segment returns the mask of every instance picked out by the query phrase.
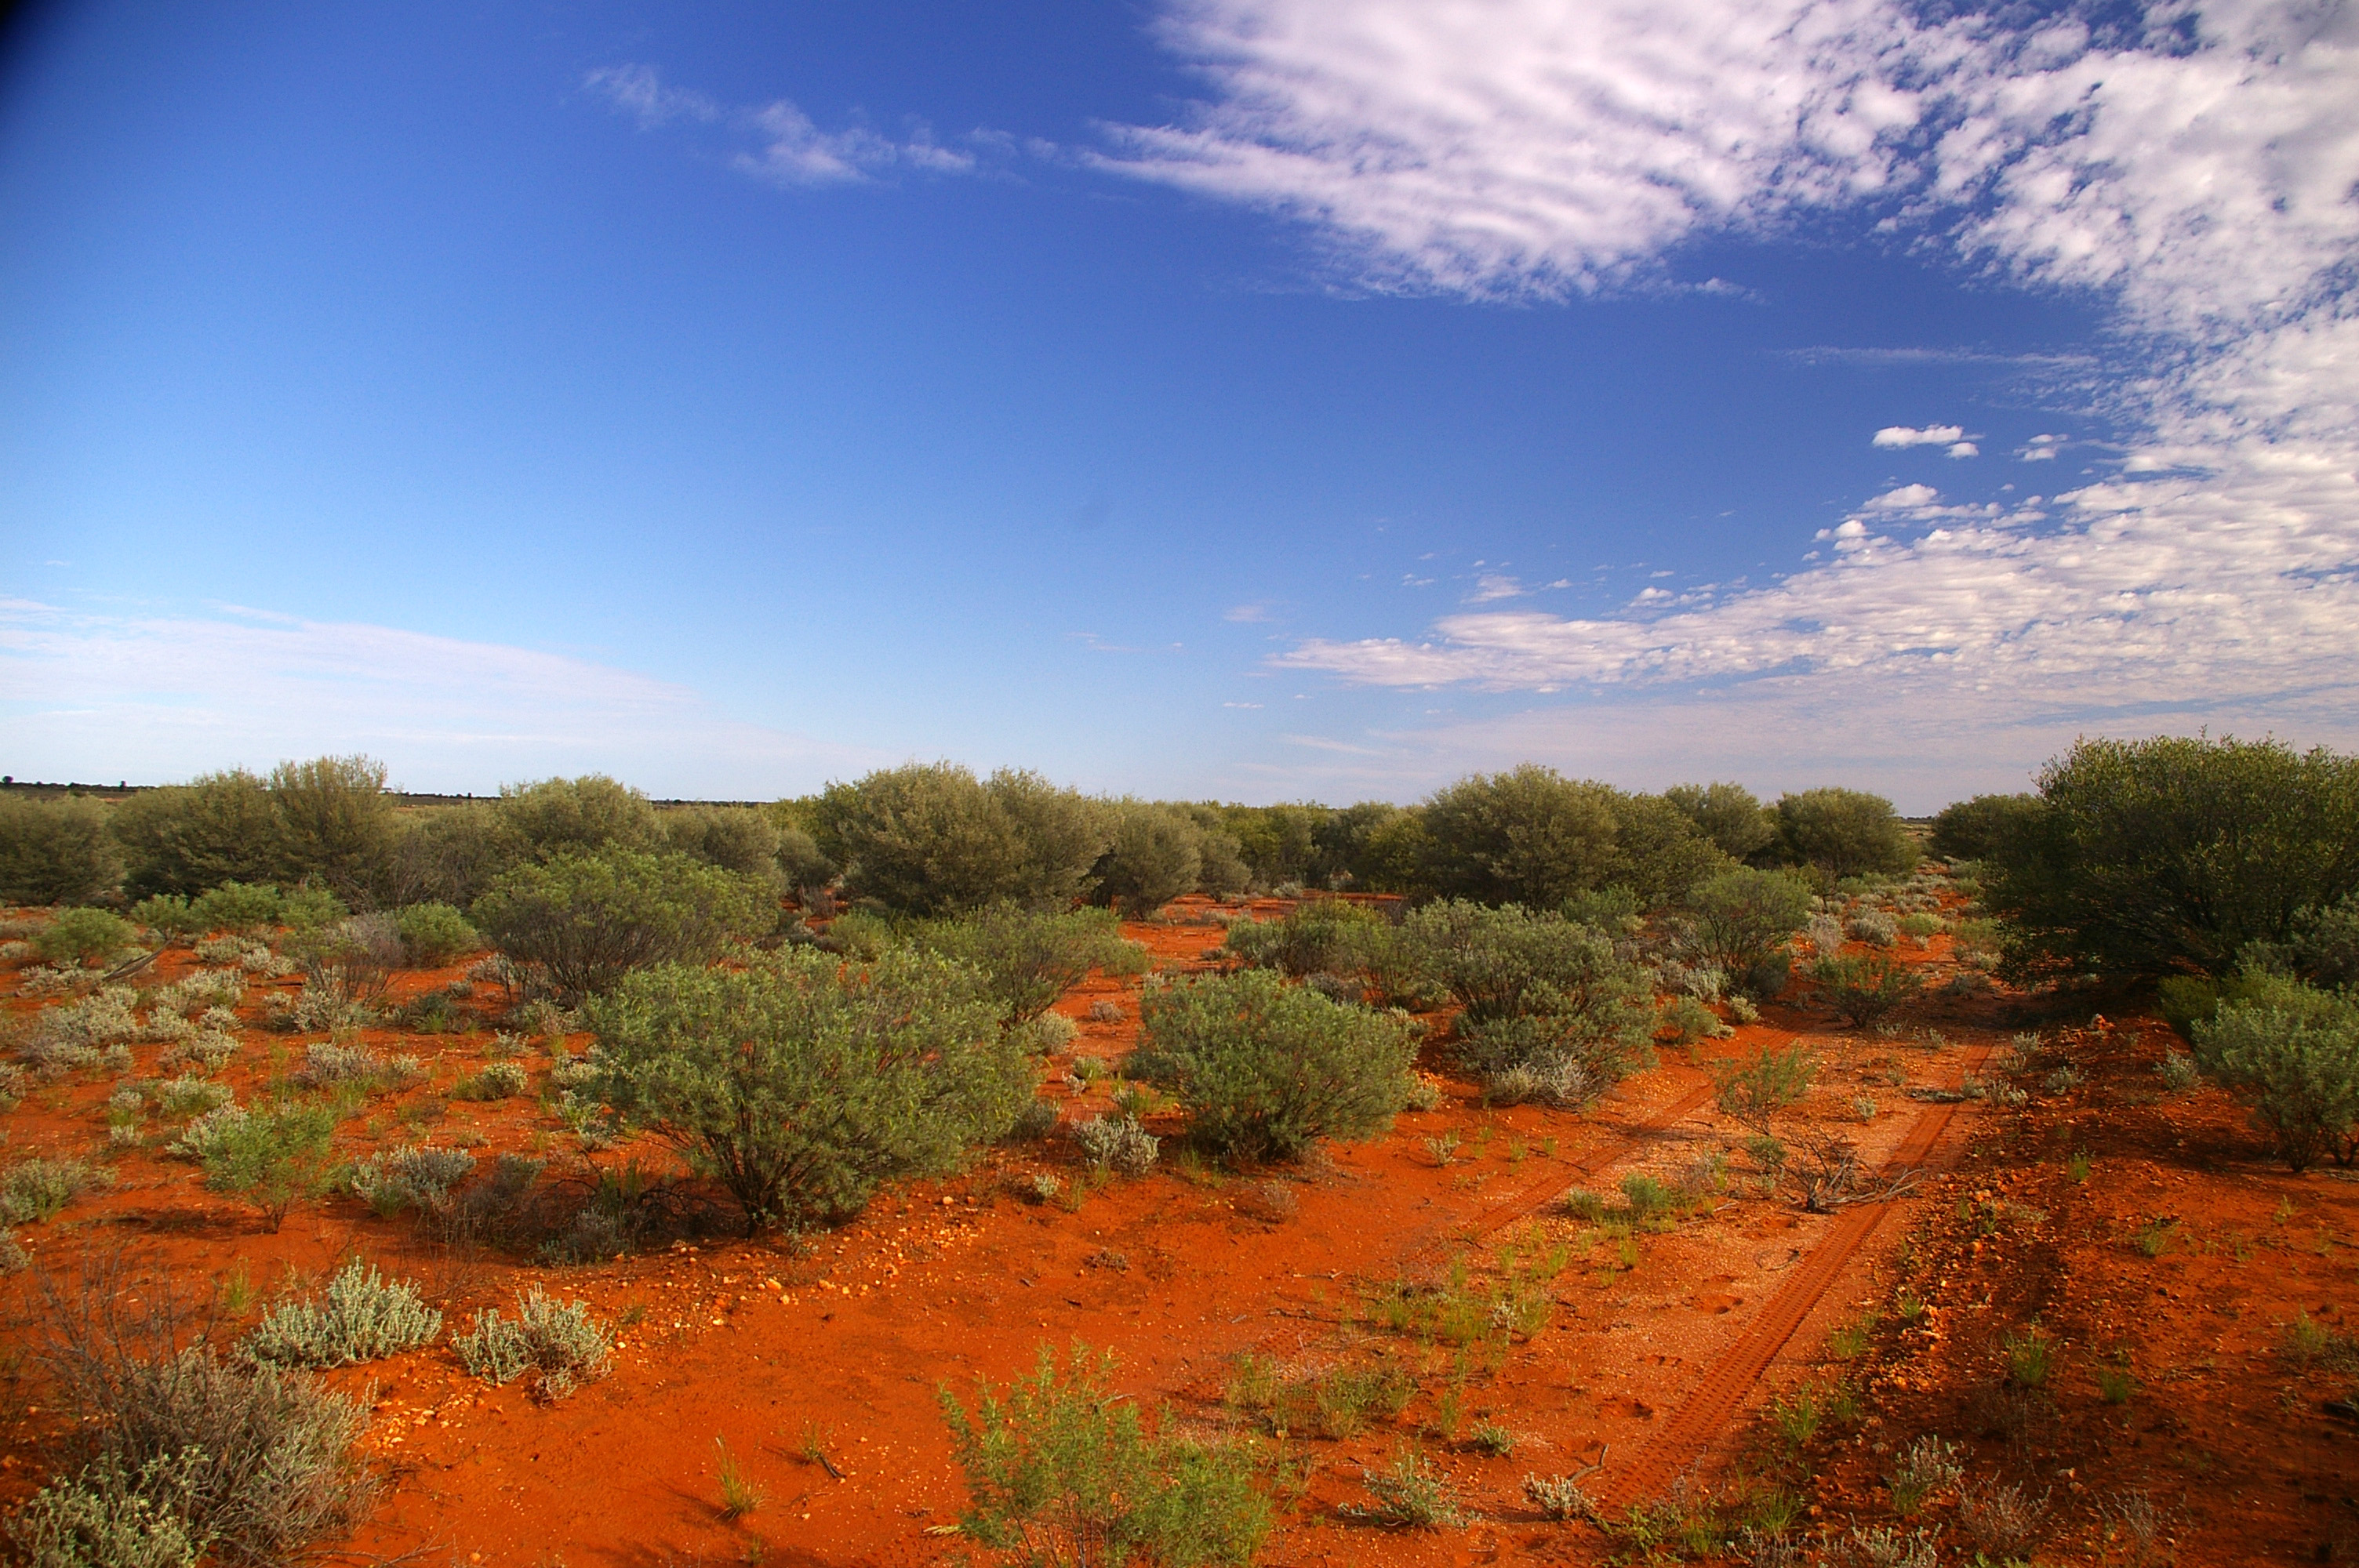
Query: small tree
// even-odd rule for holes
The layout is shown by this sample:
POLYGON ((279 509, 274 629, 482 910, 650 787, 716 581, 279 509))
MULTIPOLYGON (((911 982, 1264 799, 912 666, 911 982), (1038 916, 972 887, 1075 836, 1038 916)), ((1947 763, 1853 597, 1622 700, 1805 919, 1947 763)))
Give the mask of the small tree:
POLYGON ((1928 845, 1931 853, 1947 860, 1986 861, 2000 853, 2006 838, 2036 816, 2041 806, 2038 796, 2027 794, 1977 795, 1951 805, 1935 816, 1928 845))
POLYGON ((0 904, 72 904, 88 901, 114 889, 124 872, 102 808, 85 798, 38 799, 0 796, 0 904))
POLYGON ((1782 795, 1775 806, 1778 847, 1788 860, 1815 867, 1835 879, 1871 874, 1897 875, 1908 871, 1918 861, 1919 850, 1888 798, 1860 791, 1827 786, 1782 795))
POLYGON ((561 854, 542 864, 521 865, 499 879, 473 910, 474 923, 500 949, 520 961, 541 966, 567 1005, 606 989, 634 968, 662 962, 709 961, 732 939, 763 935, 776 923, 776 903, 766 885, 681 855, 616 849, 590 854, 561 854))
POLYGON ((271 795, 260 778, 242 769, 201 776, 189 784, 138 792, 113 808, 108 826, 126 864, 125 890, 134 899, 162 892, 194 895, 226 881, 268 883, 279 875, 278 821, 271 795))
POLYGON ((2084 741, 2041 771, 2039 806, 1992 851, 1983 894, 1984 904, 2008 923, 2009 963, 2019 972, 2038 973, 2071 968, 2117 975, 2228 974, 2254 943, 2284 944, 2291 938, 2305 911, 2325 910, 2359 890, 2359 759, 2322 750, 2299 754, 2279 742, 2160 737, 2142 741, 2084 741))
POLYGON ((1678 784, 1663 792, 1663 800, 1688 818, 1724 853, 1741 861, 1766 848, 1777 838, 1777 821, 1752 793, 1738 783, 1716 782, 1707 784, 1678 784))
POLYGON ((383 891, 392 868, 397 834, 395 805, 386 792, 386 765, 362 755, 280 763, 266 780, 277 827, 278 880, 287 884, 314 879, 349 904, 365 906, 383 891))
POLYGON ((527 784, 503 786, 495 810, 499 823, 532 860, 544 860, 611 849, 654 850, 663 846, 664 835, 655 809, 641 792, 603 774, 587 774, 574 779, 553 778, 527 784))
POLYGON ((1031 1070, 1019 1046, 1007 1040, 973 970, 929 955, 889 950, 866 966, 844 966, 833 956, 803 947, 762 958, 735 972, 671 963, 634 973, 586 1011, 601 1043, 584 1091, 621 1117, 673 1144, 740 1201, 750 1233, 766 1225, 835 1220, 857 1212, 882 1180, 946 1169, 964 1150, 1004 1134, 1032 1095, 1031 1070))
POLYGON ((1548 767, 1527 763, 1505 773, 1472 775, 1434 794, 1419 813, 1428 844, 1427 883, 1442 894, 1488 903, 1517 903, 1534 908, 1552 907, 1574 892, 1600 885, 1609 879, 1615 844, 1614 791, 1594 782, 1568 780, 1548 767))
POLYGON ((844 869, 847 881, 861 893, 903 912, 923 914, 947 914, 1012 896, 1026 856, 1016 826, 1003 805, 969 770, 947 762, 875 772, 854 784, 831 784, 816 806, 820 848, 844 869))
POLYGON ((1603 875, 1603 886, 1627 889, 1644 910, 1660 909, 1678 902, 1700 882, 1734 867, 1735 863, 1699 826, 1662 797, 1615 792, 1610 796, 1609 806, 1614 820, 1614 845, 1603 875))
POLYGON ((1756 994, 1773 994, 1783 986, 1785 948, 1789 938, 1808 922, 1813 903, 1810 888, 1795 876, 1747 868, 1731 871, 1709 879, 1690 891, 1686 903, 1686 945, 1696 959, 1723 971, 1734 986, 1756 994), (1765 983, 1774 972, 1775 985, 1765 983))
POLYGON ((773 816, 758 808, 748 806, 690 806, 667 809, 658 816, 666 847, 739 874, 783 883, 779 860, 780 831, 773 816))
POLYGON ((1142 1044, 1129 1063, 1136 1076, 1172 1087, 1189 1113, 1192 1135, 1215 1152, 1245 1160, 1297 1158, 1319 1139, 1368 1137, 1385 1129, 1405 1102, 1419 1028, 1407 1016, 1341 1004, 1263 969, 1185 979, 1147 996, 1142 1004, 1142 1044))
POLYGON ((1117 804, 1109 848, 1096 868, 1099 895, 1137 917, 1150 914, 1165 903, 1197 888, 1202 872, 1201 828, 1185 814, 1155 803, 1128 800, 1117 804))
POLYGON ((286 1107, 224 1119, 203 1160, 208 1187, 243 1198, 264 1215, 270 1233, 278 1233, 288 1212, 299 1203, 316 1200, 332 1186, 337 1168, 332 1147, 335 1117, 325 1106, 286 1107))

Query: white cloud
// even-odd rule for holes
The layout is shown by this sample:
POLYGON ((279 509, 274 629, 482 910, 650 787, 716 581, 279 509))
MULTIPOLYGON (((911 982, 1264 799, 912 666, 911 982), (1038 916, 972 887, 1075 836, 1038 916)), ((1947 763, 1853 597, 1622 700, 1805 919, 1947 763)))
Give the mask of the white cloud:
POLYGON ((606 97, 614 107, 634 116, 642 129, 653 129, 681 118, 710 124, 723 115, 719 103, 704 93, 665 86, 654 68, 638 62, 591 70, 584 79, 584 86, 606 97))
POLYGON ((1466 602, 1473 603, 1491 602, 1525 596, 1528 591, 1516 577, 1486 571, 1477 576, 1475 587, 1466 597, 1466 602))
POLYGON ((164 781, 225 765, 268 765, 282 758, 364 751, 387 761, 397 783, 417 789, 485 792, 505 781, 594 770, 626 777, 655 794, 760 798, 794 793, 891 758, 729 719, 690 688, 564 655, 363 624, 332 624, 234 608, 228 617, 92 615, 17 599, 0 602, 0 709, 10 735, 12 769, 21 776, 164 781))
MULTIPOLYGON (((1361 283, 1484 297, 1546 297, 1661 283, 1673 248, 1702 234, 1771 234, 1788 221, 1836 213, 2020 284, 2082 289, 2109 315, 2125 361, 2153 368, 2095 391, 2126 440, 2114 477, 2017 509, 1944 504, 1928 484, 1892 488, 1822 535, 1832 555, 1767 588, 1634 605, 1595 620, 1480 609, 1440 620, 1427 638, 1305 642, 1280 661, 1367 684, 1604 693, 1710 683, 1752 726, 1842 719, 1905 731, 1928 703, 1960 733, 2051 734, 2026 716, 2202 714, 2225 724, 2277 715, 2339 737, 2359 730, 2359 319, 2343 307, 2359 247, 2359 6, 2270 0, 2161 5, 2096 32, 2064 12, 2038 20, 1864 0, 1506 0, 1478 8, 1407 0, 1196 0, 1172 14, 1165 36, 1204 70, 1212 94, 1176 124, 1126 128, 1110 168, 1277 211, 1310 227, 1341 273, 1361 283), (1913 540, 1872 534, 1868 521, 1927 529, 1913 540)), ((1979 455, 1962 426, 1890 427, 1872 443, 1979 455)), ((2017 449, 2023 461, 2053 461, 2069 439, 2050 432, 2017 449)), ((1896 362, 1953 351, 1873 351, 1896 362)))
POLYGON ((1880 428, 1874 435, 1871 444, 1876 448, 1908 448, 1929 445, 1942 445, 1960 442, 1964 435, 1962 426, 1948 425, 1919 427, 1896 426, 1880 428))
POLYGON ((917 126, 908 139, 897 141, 861 125, 832 132, 821 130, 794 102, 781 98, 760 107, 731 108, 703 92, 665 85, 654 67, 635 63, 592 70, 584 79, 585 87, 605 98, 618 111, 631 114, 646 131, 680 121, 724 124, 758 145, 734 152, 729 161, 742 172, 780 187, 809 187, 863 182, 888 170, 904 169, 933 173, 965 173, 977 165, 973 155, 938 145, 925 127, 917 126))

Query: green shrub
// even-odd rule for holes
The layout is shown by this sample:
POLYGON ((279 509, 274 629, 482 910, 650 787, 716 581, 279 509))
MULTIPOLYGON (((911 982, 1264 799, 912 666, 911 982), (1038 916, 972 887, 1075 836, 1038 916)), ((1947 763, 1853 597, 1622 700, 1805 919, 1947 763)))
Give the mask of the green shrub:
POLYGON ((32 938, 32 949, 40 957, 53 961, 84 962, 103 959, 138 945, 138 930, 121 917, 104 909, 82 907, 63 910, 32 938))
POLYGON ((1527 763, 1506 773, 1470 776, 1437 792, 1419 813, 1427 847, 1423 881, 1444 896, 1488 903, 1516 903, 1531 908, 1552 908, 1570 895, 1610 881, 1615 846, 1614 790, 1593 781, 1570 781, 1548 767, 1527 763))
POLYGON ((1814 961, 1809 973, 1821 988, 1822 996, 1845 1020, 1863 1027, 1874 1024, 1912 999, 1921 990, 1921 977, 1917 970, 1892 957, 1878 955, 1823 957, 1814 961))
POLYGON ((397 912, 395 921, 406 965, 415 968, 440 968, 484 946, 483 938, 458 908, 437 901, 408 905, 397 912))
POLYGON ((2278 1153, 2299 1173, 2327 1153, 2349 1165, 2359 1151, 2359 1005, 2345 997, 2277 977, 2251 977, 2245 998, 2192 1024, 2191 1033, 2199 1065, 2251 1101, 2255 1119, 2272 1134, 2278 1153))
POLYGON ((1745 1061, 1716 1063, 1709 1069, 1720 1110, 1757 1134, 1767 1136, 1773 1114, 1800 1100, 1814 1081, 1817 1065, 1805 1047, 1796 1044, 1781 1051, 1765 1045, 1745 1061))
POLYGON ((1668 1034, 1670 1044, 1683 1045, 1705 1039, 1717 1038, 1728 1031, 1708 1006, 1693 996, 1682 994, 1672 998, 1659 1009, 1657 1019, 1657 1034, 1668 1034))
POLYGON ((1742 860, 1767 848, 1777 836, 1777 821, 1751 792, 1736 783, 1718 782, 1703 785, 1676 785, 1663 792, 1663 800, 1688 818, 1712 843, 1731 858, 1742 860))
POLYGON ((779 862, 780 833, 775 819, 766 812, 751 806, 687 806, 662 811, 657 819, 667 848, 741 875, 757 877, 777 885, 787 885, 779 862))
POLYGON ((377 914, 349 917, 296 934, 288 941, 287 951, 303 969, 306 996, 332 1021, 343 1021, 382 999, 392 975, 404 960, 404 946, 394 915, 377 914))
POLYGON ((763 883, 679 855, 618 849, 587 854, 564 853, 507 871, 474 905, 474 922, 510 957, 542 968, 566 1006, 605 990, 634 969, 653 964, 707 962, 733 938, 764 935, 776 924, 776 904, 763 883))
POLYGON ((1413 1445, 1405 1445, 1397 1452, 1393 1464, 1384 1471, 1363 1470, 1363 1482, 1375 1502, 1365 1513, 1378 1522, 1395 1527, 1418 1528, 1455 1525, 1462 1516, 1451 1496, 1447 1478, 1419 1454, 1413 1445))
POLYGON ((1131 1177, 1144 1176, 1152 1169, 1158 1159, 1159 1140, 1147 1133, 1138 1121, 1128 1116, 1100 1116, 1077 1124, 1073 1133, 1082 1151, 1083 1160, 1093 1169, 1131 1177))
POLYGON ((601 1042, 593 1074, 582 1092, 679 1148, 739 1200, 750 1231, 766 1224, 838 1218, 857 1212, 881 1180, 947 1168, 964 1150, 999 1137, 1032 1097, 1032 1069, 1017 1045, 1007 1039, 974 971, 932 956, 895 950, 863 967, 804 947, 761 958, 733 973, 669 965, 636 973, 586 1011, 601 1042))
POLYGON ((478 1161, 467 1151, 422 1144, 404 1146, 375 1153, 356 1162, 344 1177, 347 1188, 379 1215, 388 1217, 412 1206, 438 1212, 448 1207, 453 1190, 472 1173, 478 1161))
POLYGON ((1149 993, 1142 1003, 1141 1045, 1130 1060, 1133 1076, 1172 1087, 1189 1114, 1191 1133, 1207 1147, 1235 1158, 1284 1160, 1297 1157, 1318 1139, 1368 1137, 1386 1127, 1404 1103, 1419 1028, 1405 1015, 1378 1013, 1336 1002, 1262 969, 1187 979, 1149 993))
POLYGON ((122 867, 102 808, 89 800, 71 797, 43 800, 11 795, 0 796, 0 904, 79 904, 111 891, 121 880, 122 867))
POLYGON ((246 932, 279 925, 284 903, 277 887, 267 884, 250 884, 231 881, 207 890, 190 902, 190 918, 200 932, 223 931, 246 932))
POLYGON ((1777 825, 1777 849, 1790 861, 1809 865, 1835 879, 1875 874, 1900 875, 1911 870, 1919 859, 1918 849, 1888 798, 1844 788, 1824 787, 1782 795, 1772 809, 1777 825))
POLYGON ((132 1472, 114 1454, 102 1454, 70 1480, 60 1479, 39 1490, 9 1522, 8 1530, 28 1568, 194 1568, 212 1544, 212 1537, 194 1528, 189 1517, 204 1457, 201 1451, 189 1450, 174 1456, 156 1458, 132 1472))
POLYGON ((315 1199, 328 1190, 335 1176, 332 1145, 335 1117, 326 1107, 287 1107, 270 1110, 243 1111, 232 1118, 218 1112, 191 1123, 182 1143, 202 1125, 206 1127, 204 1166, 209 1188, 242 1197, 263 1214, 272 1233, 279 1231, 288 1212, 298 1203, 315 1199))
POLYGON ((126 864, 125 888, 135 898, 162 892, 193 895, 226 881, 271 882, 279 875, 278 827, 271 795, 259 777, 243 769, 201 776, 189 784, 139 792, 114 806, 107 824, 126 864))
POLYGON ((536 1285, 516 1297, 517 1317, 509 1321, 495 1308, 474 1314, 468 1333, 454 1340, 454 1347, 466 1371, 495 1384, 503 1384, 529 1370, 537 1374, 536 1391, 549 1400, 562 1398, 583 1381, 603 1377, 610 1368, 613 1330, 592 1314, 586 1301, 558 1301, 536 1285))
POLYGON ((655 851, 664 845, 664 834, 655 808, 641 792, 603 774, 588 774, 573 779, 553 778, 527 784, 504 786, 494 808, 498 823, 528 859, 540 861, 619 850, 655 851))
POLYGON ((1698 883, 1734 868, 1737 864, 1689 816, 1662 797, 1609 790, 1606 804, 1614 821, 1614 846, 1597 885, 1568 894, 1565 906, 1570 914, 1571 901, 1608 890, 1616 890, 1640 910, 1662 909, 1678 903, 1698 883))
POLYGON ((905 935, 913 945, 972 966, 984 977, 989 993, 1002 1005, 1011 1022, 1020 1023, 1041 1015, 1095 966, 1120 962, 1132 946, 1120 936, 1117 920, 1109 910, 1087 909, 1058 913, 1031 913, 1004 903, 958 919, 925 923, 910 927, 905 935))
POLYGON ((1301 881, 1326 887, 1350 886, 1357 891, 1408 891, 1392 874, 1396 868, 1380 846, 1387 830, 1403 822, 1415 824, 1416 815, 1388 802, 1363 802, 1330 812, 1312 827, 1312 847, 1301 881))
POLYGON ((198 920, 186 896, 179 894, 156 894, 141 900, 130 909, 130 920, 136 925, 152 929, 170 941, 185 941, 202 934, 205 928, 198 920))
POLYGON ((278 880, 286 881, 315 881, 350 905, 373 899, 391 871, 397 831, 396 806, 386 791, 386 765, 366 757, 355 755, 279 764, 266 781, 276 827, 278 880))
POLYGON ((113 1184, 114 1177, 110 1172, 77 1160, 38 1156, 16 1164, 0 1174, 0 1227, 49 1220, 80 1195, 113 1184))
POLYGON ((1951 861, 1985 861, 2001 856, 2008 836, 2037 817, 2041 806, 2036 795, 1983 795, 1948 806, 1935 817, 1928 845, 1932 855, 1951 861))
POLYGON ((526 840, 505 821, 495 805, 481 801, 405 813, 397 825, 384 902, 402 906, 423 903, 440 903, 463 910, 485 891, 494 880, 528 856, 526 840))
POLYGON ((854 784, 832 784, 813 805, 811 816, 818 849, 841 867, 853 889, 895 909, 919 914, 946 914, 1005 900, 1052 907, 1067 904, 1090 891, 1093 870, 1107 847, 1109 825, 1103 806, 1025 772, 1003 771, 984 783, 962 767, 943 762, 875 772, 854 784))
POLYGON ((1203 829, 1183 812, 1157 803, 1125 800, 1114 806, 1109 845, 1095 868, 1098 895, 1136 918, 1149 915, 1172 899, 1197 889, 1203 876, 1203 829))
POLYGON ((271 1310, 239 1345, 240 1354, 254 1361, 315 1368, 346 1366, 393 1355, 430 1343, 440 1333, 443 1314, 425 1305, 412 1282, 381 1280, 376 1270, 354 1259, 330 1281, 320 1303, 288 1302, 271 1310))
POLYGON ((521 1065, 512 1062, 495 1062, 487 1065, 478 1072, 461 1081, 451 1091, 453 1098, 473 1101, 497 1101, 526 1093, 529 1081, 527 1072, 521 1065))
POLYGON ((1247 963, 1272 968, 1293 977, 1323 974, 1374 977, 1386 971, 1395 960, 1392 927, 1379 913, 1342 899, 1310 899, 1276 921, 1240 920, 1229 927, 1225 950, 1247 963))
POLYGON ((987 1548, 1021 1551, 1036 1561, 1093 1564, 1141 1560, 1177 1567, 1248 1563, 1271 1528, 1270 1506, 1253 1482, 1253 1465, 1244 1450, 1147 1430, 1136 1404, 1117 1397, 1109 1387, 1115 1362, 1076 1343, 1063 1368, 1046 1346, 1031 1378, 1012 1381, 1002 1395, 980 1379, 973 1414, 946 1384, 939 1398, 968 1487, 971 1506, 960 1521, 963 1532, 987 1548))
POLYGON ((1728 871, 1700 883, 1688 893, 1683 922, 1684 947, 1693 959, 1721 969, 1735 988, 1756 996, 1774 996, 1783 989, 1785 975, 1777 961, 1785 957, 1787 942, 1810 921, 1813 896, 1805 882, 1789 874, 1746 868, 1728 871))
POLYGON ((2041 771, 2038 808, 1987 861, 1984 903, 2009 924, 2009 963, 2027 974, 2073 969, 2124 975, 2232 974, 2248 946, 2290 943, 2305 911, 2328 910, 2359 889, 2359 760, 2321 750, 2299 754, 2279 742, 2160 737, 2142 741, 2084 741, 2041 771))

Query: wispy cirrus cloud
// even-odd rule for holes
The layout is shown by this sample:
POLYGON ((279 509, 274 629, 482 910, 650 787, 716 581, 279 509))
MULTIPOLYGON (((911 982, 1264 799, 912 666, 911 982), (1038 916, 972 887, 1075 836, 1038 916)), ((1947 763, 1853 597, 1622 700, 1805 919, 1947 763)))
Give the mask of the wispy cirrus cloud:
POLYGON ((727 157, 733 168, 769 184, 788 188, 861 183, 897 171, 940 174, 971 173, 978 164, 973 153, 940 145, 923 124, 914 124, 904 139, 894 139, 863 124, 824 131, 796 103, 783 97, 757 106, 728 106, 705 92, 667 85, 654 67, 641 62, 594 69, 585 76, 583 85, 618 112, 632 115, 642 130, 654 130, 682 122, 727 127, 739 145, 727 157))

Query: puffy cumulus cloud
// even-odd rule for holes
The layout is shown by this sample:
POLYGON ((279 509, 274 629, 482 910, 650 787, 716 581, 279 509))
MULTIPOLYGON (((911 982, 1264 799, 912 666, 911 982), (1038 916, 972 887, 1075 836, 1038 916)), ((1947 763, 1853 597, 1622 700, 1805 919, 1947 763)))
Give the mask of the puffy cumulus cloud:
POLYGON ((731 165, 748 175, 780 187, 811 187, 861 182, 895 169, 936 173, 965 173, 977 167, 973 154, 938 145, 925 127, 917 126, 908 139, 897 141, 861 125, 832 132, 821 130, 799 105, 783 98, 757 107, 729 107, 702 92, 666 85, 654 67, 636 63, 593 69, 584 77, 584 87, 649 131, 680 121, 727 124, 739 139, 754 143, 730 155, 731 165))
MULTIPOLYGON (((1323 235, 1339 268, 1365 282, 1484 297, 1546 297, 1651 282, 1681 241, 1841 216, 2027 286, 2087 289, 2110 316, 2134 376, 2095 388, 2127 447, 2097 451, 2100 482, 2014 509, 1943 504, 1930 485, 1892 488, 1822 535, 1831 556, 1770 586, 1637 601, 1587 620, 1473 605, 1417 638, 1305 642, 1280 662, 1375 686, 1449 686, 1684 702, 1690 682, 1767 722, 1808 717, 1833 695, 1863 722, 1898 726, 1928 701, 1966 733, 2023 727, 2028 715, 2298 716, 2322 736, 2359 734, 2359 314, 2348 308, 2359 240, 2359 6, 2289 0, 2206 0, 2123 9, 1924 8, 1873 0, 1612 0, 1435 6, 1419 0, 1194 0, 1169 16, 1167 38, 1202 69, 1212 91, 1186 118, 1125 131, 1114 168, 1287 214, 1323 235)), ((1886 427, 1872 444, 1979 455, 1962 427, 1886 427)), ((2047 432, 2016 449, 2021 461, 2054 461, 2070 438, 2047 432)))
POLYGON ((828 776, 890 761, 888 757, 729 719, 692 690, 633 672, 519 647, 445 638, 377 625, 321 622, 229 606, 214 616, 85 614, 20 599, 0 602, 0 703, 18 773, 57 778, 127 777, 156 782, 215 766, 267 764, 284 757, 362 751, 385 758, 408 788, 485 791, 504 780, 597 770, 630 778, 655 793, 760 799, 812 787, 828 776))
POLYGON ((1871 439, 1872 447, 1901 449, 1930 445, 1942 445, 1961 442, 1964 435, 1962 427, 1952 425, 1936 425, 1919 428, 1901 426, 1887 427, 1878 429, 1871 439))

